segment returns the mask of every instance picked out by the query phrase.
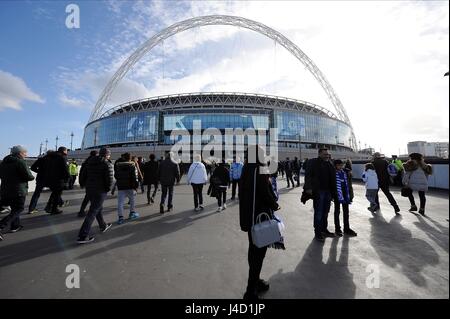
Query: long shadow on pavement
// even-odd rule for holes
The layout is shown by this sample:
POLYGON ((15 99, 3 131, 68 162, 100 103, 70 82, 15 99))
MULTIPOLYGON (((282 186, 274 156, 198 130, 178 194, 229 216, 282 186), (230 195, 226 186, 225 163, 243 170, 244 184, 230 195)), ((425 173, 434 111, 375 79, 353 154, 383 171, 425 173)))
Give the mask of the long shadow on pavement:
MULTIPOLYGON (((216 214, 215 210, 207 211, 209 206, 216 206, 212 204, 205 206, 205 211, 195 215, 192 209, 176 213, 168 213, 162 216, 158 213, 146 216, 120 226, 114 225, 110 231, 95 237, 100 241, 122 236, 133 235, 124 239, 82 255, 78 258, 85 258, 119 247, 130 245, 168 234, 189 226, 197 220, 216 214), (161 217, 153 222, 148 222, 149 220, 161 217)), ((76 249, 78 246, 75 241, 77 237, 79 228, 72 230, 33 239, 18 243, 2 246, 0 252, 0 267, 6 266, 36 258, 55 253, 76 249)), ((98 227, 94 221, 92 233, 97 235, 98 227)), ((94 243, 89 245, 96 245, 96 241, 94 243)))
POLYGON ((424 217, 419 214, 415 214, 419 221, 413 223, 415 226, 424 232, 427 236, 448 253, 449 251, 449 228, 442 225, 429 217, 424 217), (436 228, 427 223, 427 220, 431 222, 436 228))
POLYGON ((393 268, 399 266, 404 275, 416 285, 422 287, 426 287, 427 283, 425 278, 421 273, 424 268, 429 265, 435 265, 439 263, 439 256, 433 247, 424 240, 412 237, 411 231, 403 227, 401 223, 402 218, 400 215, 393 217, 388 223, 379 212, 369 219, 371 224, 371 237, 370 241, 372 246, 375 250, 383 263, 393 268))
POLYGON ((301 299, 318 298, 333 298, 354 299, 356 291, 356 286, 353 280, 353 275, 348 268, 349 246, 349 237, 343 237, 340 252, 339 259, 337 259, 339 238, 333 238, 330 249, 327 262, 323 263, 323 254, 324 244, 314 240, 310 243, 303 256, 302 259, 293 272, 287 273, 281 273, 281 270, 269 279, 271 286, 271 290, 267 293, 266 298, 297 298, 301 299))

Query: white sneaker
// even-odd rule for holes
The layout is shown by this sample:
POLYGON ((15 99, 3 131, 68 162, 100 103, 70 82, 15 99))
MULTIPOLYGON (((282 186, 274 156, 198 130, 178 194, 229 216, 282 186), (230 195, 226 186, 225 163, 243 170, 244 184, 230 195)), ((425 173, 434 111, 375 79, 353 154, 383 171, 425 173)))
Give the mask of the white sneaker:
POLYGON ((222 208, 223 207, 218 207, 217 212, 221 212, 222 208))
POLYGON ((197 212, 200 211, 200 207, 196 207, 194 210, 197 212))
POLYGON ((226 204, 224 204, 222 208, 223 210, 227 208, 226 204))

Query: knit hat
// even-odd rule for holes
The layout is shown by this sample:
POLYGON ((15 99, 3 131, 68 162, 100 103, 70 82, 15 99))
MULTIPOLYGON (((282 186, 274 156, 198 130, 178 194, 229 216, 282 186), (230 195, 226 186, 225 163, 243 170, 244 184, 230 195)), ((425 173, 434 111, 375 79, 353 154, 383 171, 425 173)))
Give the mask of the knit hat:
POLYGON ((16 145, 11 148, 11 153, 12 155, 16 155, 21 153, 23 152, 27 152, 27 150, 21 145, 16 145))

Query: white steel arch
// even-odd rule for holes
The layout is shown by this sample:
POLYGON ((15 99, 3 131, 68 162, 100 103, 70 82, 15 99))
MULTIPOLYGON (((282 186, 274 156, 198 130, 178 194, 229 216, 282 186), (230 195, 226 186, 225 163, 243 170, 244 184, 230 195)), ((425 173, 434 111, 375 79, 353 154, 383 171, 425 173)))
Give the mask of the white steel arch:
POLYGON ((104 110, 107 100, 120 81, 135 64, 148 52, 157 45, 166 39, 178 33, 197 27, 212 25, 228 25, 240 27, 255 31, 275 41, 284 47, 308 69, 322 87, 333 105, 337 113, 337 117, 348 124, 352 129, 353 148, 356 148, 356 140, 351 123, 346 111, 334 90, 324 75, 309 57, 295 44, 279 32, 259 22, 236 16, 218 15, 205 16, 197 17, 178 22, 164 29, 150 38, 139 47, 128 59, 124 61, 103 90, 91 114, 89 122, 98 119, 104 110))

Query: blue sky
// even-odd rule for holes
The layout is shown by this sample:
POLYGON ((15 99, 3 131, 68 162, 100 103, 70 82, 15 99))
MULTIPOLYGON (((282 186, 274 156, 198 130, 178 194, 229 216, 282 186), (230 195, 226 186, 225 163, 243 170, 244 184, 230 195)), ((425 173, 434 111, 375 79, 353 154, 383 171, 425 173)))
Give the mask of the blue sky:
MULTIPOLYGON (((357 137, 361 142, 389 154, 404 152, 407 142, 413 140, 448 141, 448 77, 442 77, 449 68, 449 1, 380 1, 342 2, 272 1, 191 1, 0 1, 0 156, 4 156, 11 145, 22 144, 28 147, 32 156, 37 154, 40 143, 48 139, 49 148, 54 147, 56 135, 60 137, 59 144, 70 145, 70 133, 74 132, 74 148, 80 146, 84 127, 98 96, 110 77, 125 59, 144 41, 170 24, 195 16, 214 14, 227 14, 241 16, 261 22, 283 33, 309 55, 324 73, 340 97, 352 121, 357 137), (65 24, 67 14, 64 9, 72 2, 80 7, 80 29, 68 29, 65 24)), ((233 27, 216 26, 191 30, 175 36, 158 45, 133 67, 111 96, 108 105, 112 106, 134 99, 158 95, 204 91, 232 91, 273 94, 305 100, 334 110, 322 89, 300 63, 276 43, 256 33, 233 27)))

